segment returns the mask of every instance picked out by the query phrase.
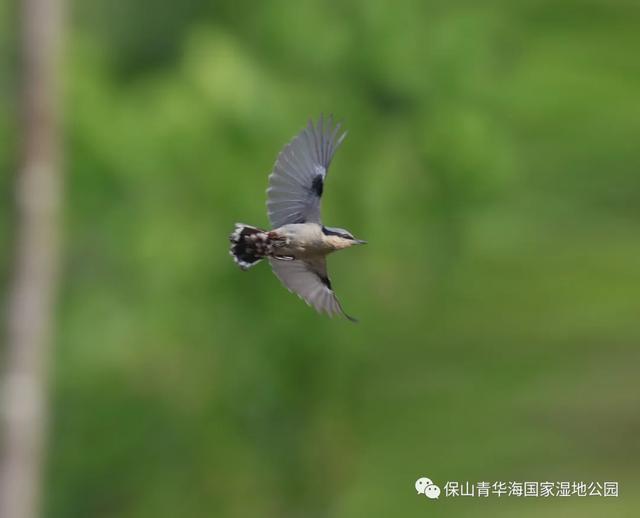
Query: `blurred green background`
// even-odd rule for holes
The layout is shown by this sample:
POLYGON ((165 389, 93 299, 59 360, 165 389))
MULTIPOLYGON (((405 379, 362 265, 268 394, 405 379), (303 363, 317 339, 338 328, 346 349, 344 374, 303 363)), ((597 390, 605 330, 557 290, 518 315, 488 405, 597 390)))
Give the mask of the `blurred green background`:
MULTIPOLYGON (((49 518, 271 517, 572 516, 637 516, 640 512, 640 349, 640 95, 640 8, 635 1, 329 1, 91 0, 71 4, 65 67, 66 189, 63 272, 51 384, 52 421, 49 438, 44 515, 49 518), (331 166, 323 203, 325 223, 348 228, 371 244, 332 256, 329 270, 346 310, 361 319, 359 324, 321 317, 280 286, 265 263, 244 274, 229 259, 227 237, 235 221, 267 226, 264 196, 269 171, 281 147, 321 111, 343 119, 349 134, 331 166), (413 484, 418 475, 445 480, 620 481, 620 498, 445 499, 435 502, 416 496, 413 484)), ((0 3, 2 56, 0 78, 0 249, 11 244, 12 178, 18 159, 15 5, 0 3)), ((0 254, 0 280, 6 288, 10 253, 0 254)))

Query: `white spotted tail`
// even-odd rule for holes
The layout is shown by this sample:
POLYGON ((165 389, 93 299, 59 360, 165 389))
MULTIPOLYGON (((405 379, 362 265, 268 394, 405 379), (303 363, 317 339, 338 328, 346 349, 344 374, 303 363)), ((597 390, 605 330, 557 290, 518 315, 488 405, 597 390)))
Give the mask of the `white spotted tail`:
POLYGON ((258 228, 240 223, 236 223, 235 228, 229 238, 231 243, 230 250, 230 254, 241 269, 246 270, 250 268, 272 253, 272 246, 269 233, 258 228))

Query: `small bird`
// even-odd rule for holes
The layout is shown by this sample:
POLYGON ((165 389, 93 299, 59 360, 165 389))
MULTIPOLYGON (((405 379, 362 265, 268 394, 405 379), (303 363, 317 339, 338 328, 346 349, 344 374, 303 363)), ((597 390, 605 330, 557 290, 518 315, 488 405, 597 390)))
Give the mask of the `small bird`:
POLYGON ((344 229, 327 227, 322 224, 320 205, 327 173, 334 154, 346 136, 346 132, 339 135, 341 124, 334 125, 332 115, 326 123, 322 115, 316 125, 310 120, 307 125, 280 153, 270 176, 267 192, 268 215, 272 230, 268 231, 236 222, 234 231, 230 236, 230 254, 241 269, 246 270, 258 263, 264 258, 268 258, 274 273, 288 290, 296 294, 319 312, 330 316, 343 315, 350 320, 356 320, 345 313, 333 290, 327 271, 326 256, 334 251, 365 243, 344 229))

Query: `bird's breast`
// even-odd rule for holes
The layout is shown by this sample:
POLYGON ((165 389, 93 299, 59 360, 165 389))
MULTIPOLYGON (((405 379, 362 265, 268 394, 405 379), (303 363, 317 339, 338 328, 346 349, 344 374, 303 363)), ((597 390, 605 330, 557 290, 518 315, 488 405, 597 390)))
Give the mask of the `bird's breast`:
POLYGON ((278 253, 289 255, 299 258, 306 258, 315 256, 324 255, 330 251, 327 247, 324 241, 320 227, 314 224, 299 224, 295 225, 288 225, 276 230, 280 235, 286 237, 285 243, 278 251, 278 253))

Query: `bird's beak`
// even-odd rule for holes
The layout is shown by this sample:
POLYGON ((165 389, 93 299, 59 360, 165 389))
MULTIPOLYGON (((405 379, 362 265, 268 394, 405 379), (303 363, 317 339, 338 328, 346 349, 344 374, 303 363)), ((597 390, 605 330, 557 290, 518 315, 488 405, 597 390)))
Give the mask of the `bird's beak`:
POLYGON ((355 244, 361 244, 359 245, 367 244, 368 242, 364 240, 355 239, 355 244))

